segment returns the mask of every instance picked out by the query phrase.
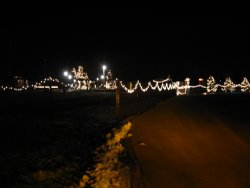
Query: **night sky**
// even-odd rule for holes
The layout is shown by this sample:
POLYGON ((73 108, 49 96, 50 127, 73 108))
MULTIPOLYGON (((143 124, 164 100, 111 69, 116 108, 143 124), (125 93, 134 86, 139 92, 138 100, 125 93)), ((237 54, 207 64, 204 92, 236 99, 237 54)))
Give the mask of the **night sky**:
POLYGON ((168 16, 166 10, 129 8, 125 9, 117 8, 108 9, 94 8, 70 8, 61 10, 35 8, 26 10, 10 9, 1 13, 0 32, 0 49, 1 73, 0 80, 8 79, 8 65, 11 60, 11 74, 23 76, 31 80, 38 80, 46 75, 61 78, 63 70, 71 70, 73 66, 81 65, 86 69, 90 79, 94 79, 102 73, 101 65, 105 64, 112 69, 114 75, 120 79, 129 81, 138 79, 147 81, 156 78, 166 78, 168 74, 175 80, 189 77, 196 79, 209 76, 211 74, 223 80, 226 76, 231 76, 233 80, 240 80, 244 76, 250 77, 250 59, 249 55, 250 35, 249 20, 245 18, 229 16, 221 17, 214 17, 168 16))

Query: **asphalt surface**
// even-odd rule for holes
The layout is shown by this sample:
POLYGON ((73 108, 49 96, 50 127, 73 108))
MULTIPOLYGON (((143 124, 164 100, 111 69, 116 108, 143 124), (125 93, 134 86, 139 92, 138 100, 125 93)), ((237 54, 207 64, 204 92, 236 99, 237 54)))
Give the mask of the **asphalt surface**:
POLYGON ((193 96, 175 97, 160 104, 153 109, 135 118, 132 133, 131 141, 135 157, 141 170, 142 182, 141 187, 146 187, 163 188, 168 187, 172 188, 179 187, 188 188, 223 187, 232 188, 230 187, 244 188, 250 187, 250 124, 249 115, 250 109, 249 107, 250 95, 221 95, 219 96, 193 96))

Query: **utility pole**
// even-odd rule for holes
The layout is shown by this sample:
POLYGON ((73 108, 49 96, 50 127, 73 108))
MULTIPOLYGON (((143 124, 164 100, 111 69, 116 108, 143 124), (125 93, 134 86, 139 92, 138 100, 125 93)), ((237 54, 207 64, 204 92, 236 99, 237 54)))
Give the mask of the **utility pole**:
POLYGON ((47 60, 48 62, 47 58, 44 58, 43 61, 43 66, 44 78, 48 77, 47 76, 46 65, 47 67, 47 60))
POLYGON ((10 80, 11 75, 11 71, 12 57, 12 42, 10 38, 9 45, 9 58, 8 71, 8 77, 10 80))
POLYGON ((139 108, 140 110, 139 105, 139 87, 137 87, 136 92, 136 97, 137 101, 136 99, 137 103, 136 101, 137 105, 137 111, 136 109, 138 115, 139 113, 139 108))
POLYGON ((120 91, 119 82, 117 81, 116 96, 116 118, 119 122, 120 116, 120 91))

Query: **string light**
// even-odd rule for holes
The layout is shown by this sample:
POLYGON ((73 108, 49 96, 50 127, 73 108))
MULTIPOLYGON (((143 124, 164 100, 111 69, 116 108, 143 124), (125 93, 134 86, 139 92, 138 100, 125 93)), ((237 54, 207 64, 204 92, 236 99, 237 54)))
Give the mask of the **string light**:
POLYGON ((67 85, 62 82, 61 82, 57 79, 56 78, 48 77, 49 78, 45 78, 39 82, 36 82, 34 85, 30 86, 34 89, 38 89, 36 88, 40 89, 43 88, 48 89, 52 88, 50 89, 57 89, 60 87, 57 85, 60 85, 64 87, 67 87, 67 85), (52 85, 53 84, 55 85, 52 85))
POLYGON ((81 90, 87 90, 91 87, 90 86, 91 81, 90 81, 87 73, 83 67, 84 66, 79 65, 77 71, 76 68, 72 68, 74 69, 70 72, 72 72, 74 76, 74 84, 71 84, 70 87, 74 88, 72 89, 81 90))
POLYGON ((244 77, 242 82, 241 83, 240 88, 241 86, 241 91, 243 92, 250 91, 250 85, 248 80, 246 80, 248 79, 244 77))
POLYGON ((228 90, 232 92, 234 92, 237 87, 240 87, 242 92, 248 91, 249 90, 250 92, 250 85, 247 79, 245 77, 243 80, 241 84, 234 84, 230 78, 227 78, 223 85, 219 84, 216 84, 216 82, 213 76, 210 76, 207 81, 207 86, 201 85, 189 85, 190 83, 190 79, 188 78, 185 79, 185 85, 181 86, 179 81, 168 83, 169 79, 167 79, 159 81, 153 80, 154 84, 154 85, 150 82, 148 82, 148 84, 144 89, 142 85, 138 80, 135 84, 133 88, 127 88, 125 84, 124 85, 122 81, 119 82, 122 88, 128 93, 133 93, 138 89, 138 85, 142 92, 147 92, 148 90, 149 89, 161 91, 164 90, 172 90, 176 89, 176 94, 179 95, 183 95, 187 94, 187 91, 192 88, 199 88, 206 89, 208 94, 209 93, 214 93, 218 90, 219 86, 223 91, 227 91, 228 90))
POLYGON ((215 80, 213 76, 209 76, 209 77, 207 81, 207 85, 206 90, 207 88, 207 93, 215 93, 217 91, 218 85, 217 85, 215 80))
POLYGON ((234 84, 230 77, 229 77, 225 80, 224 85, 222 88, 223 91, 228 92, 226 91, 234 92, 236 88, 238 85, 234 84))
POLYGON ((152 81, 158 83, 162 83, 166 82, 170 80, 170 78, 165 78, 167 79, 159 81, 154 80, 152 81))
MULTIPOLYGON (((221 90, 227 92, 227 91, 234 92, 238 86, 241 92, 245 92, 250 91, 250 85, 248 80, 244 77, 240 84, 234 84, 232 80, 228 77, 225 81, 223 85, 217 84, 213 76, 209 76, 207 80, 207 86, 199 85, 190 85, 190 79, 188 78, 185 79, 185 84, 181 86, 179 81, 173 82, 168 78, 160 81, 154 80, 151 82, 149 82, 144 88, 142 84, 138 79, 133 88, 132 82, 129 88, 121 81, 117 82, 109 78, 105 85, 104 85, 106 89, 116 89, 118 84, 128 93, 134 93, 138 88, 143 92, 147 92, 149 89, 154 90, 158 90, 159 92, 167 90, 167 91, 172 90, 176 90, 176 95, 184 95, 192 88, 201 88, 206 89, 207 93, 214 93, 218 91, 218 88, 221 88, 221 90)), ((85 83, 77 79, 74 80, 74 84, 65 84, 54 78, 49 77, 29 86, 23 86, 19 88, 8 86, 0 86, 0 91, 24 91, 29 89, 44 88, 49 88, 58 89, 60 85, 64 87, 69 87, 77 90, 90 88, 90 83, 96 83, 85 79, 85 83)))
POLYGON ((105 87, 107 89, 113 90, 117 88, 116 82, 117 81, 113 80, 112 72, 110 69, 107 73, 105 87))
POLYGON ((136 83, 134 87, 135 88, 130 89, 125 86, 120 80, 120 84, 123 89, 128 93, 134 93, 137 89, 139 85, 140 90, 143 92, 147 92, 149 88, 153 90, 159 89, 158 90, 158 91, 167 90, 169 90, 176 89, 177 85, 177 83, 176 82, 168 83, 164 83, 167 81, 155 81, 154 80, 152 81, 156 83, 155 84, 154 87, 151 82, 148 82, 148 84, 144 89, 142 85, 138 80, 136 83))

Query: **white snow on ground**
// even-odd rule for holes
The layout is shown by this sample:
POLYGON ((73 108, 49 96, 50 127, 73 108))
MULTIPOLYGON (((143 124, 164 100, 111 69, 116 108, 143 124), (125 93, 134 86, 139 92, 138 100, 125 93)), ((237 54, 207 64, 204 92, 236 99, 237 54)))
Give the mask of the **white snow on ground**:
POLYGON ((124 151, 124 147, 122 146, 121 141, 131 135, 129 132, 131 128, 131 123, 129 122, 124 125, 119 129, 114 129, 113 133, 106 134, 107 142, 96 149, 96 160, 95 158, 96 163, 93 169, 85 172, 87 173, 83 176, 81 181, 79 187, 82 188, 87 186, 95 188, 105 188, 122 187, 126 188, 130 187, 129 184, 129 167, 123 164, 119 159, 119 155, 124 151))

